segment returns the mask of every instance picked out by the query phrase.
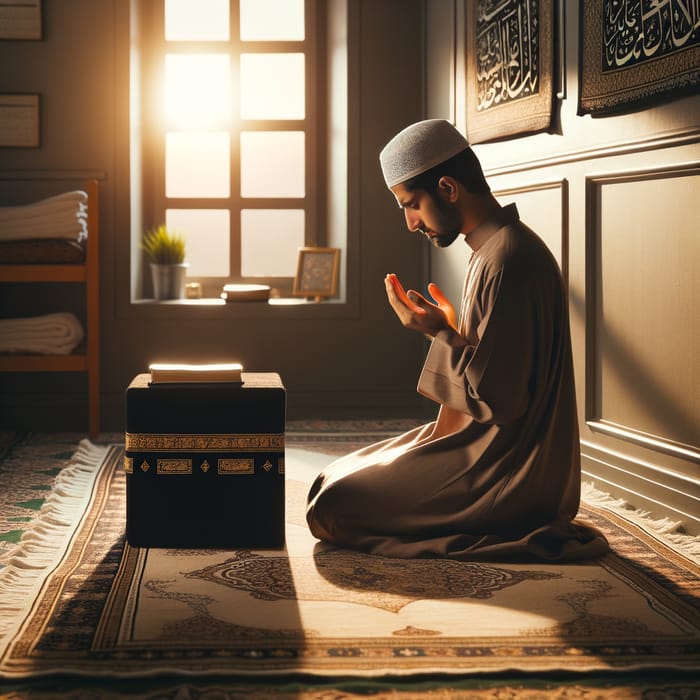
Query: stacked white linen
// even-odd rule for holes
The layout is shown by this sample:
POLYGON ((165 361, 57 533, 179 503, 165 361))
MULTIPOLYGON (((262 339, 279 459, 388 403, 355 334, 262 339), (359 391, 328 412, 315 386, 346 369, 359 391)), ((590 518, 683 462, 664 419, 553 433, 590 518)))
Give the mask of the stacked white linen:
POLYGON ((46 238, 67 238, 81 242, 87 237, 87 192, 76 190, 50 197, 27 205, 0 207, 0 241, 46 238))
POLYGON ((49 354, 69 354, 79 345, 85 335, 81 323, 74 314, 67 312, 57 312, 40 316, 11 319, 0 319, 0 352, 11 352, 49 354))

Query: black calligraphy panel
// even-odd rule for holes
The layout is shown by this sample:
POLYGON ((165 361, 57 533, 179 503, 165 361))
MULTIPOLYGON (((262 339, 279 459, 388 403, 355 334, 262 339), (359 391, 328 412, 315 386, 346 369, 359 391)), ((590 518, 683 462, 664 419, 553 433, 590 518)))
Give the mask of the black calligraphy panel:
POLYGON ((539 0, 476 0, 476 50, 477 110, 482 111, 536 94, 539 90, 540 76, 540 47, 539 0))
POLYGON ((696 94, 700 85, 700 0, 596 0, 580 3, 580 34, 579 101, 577 113, 611 114, 631 109, 637 109, 691 94, 696 94))
POLYGON ((696 0, 603 0, 603 34, 601 71, 605 72, 618 70, 661 58, 687 48, 700 45, 700 3, 696 0))

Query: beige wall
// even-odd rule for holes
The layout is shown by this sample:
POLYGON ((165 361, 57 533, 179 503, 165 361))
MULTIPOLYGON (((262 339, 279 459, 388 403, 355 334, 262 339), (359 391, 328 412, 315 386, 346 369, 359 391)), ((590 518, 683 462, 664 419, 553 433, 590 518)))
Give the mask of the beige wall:
MULTIPOLYGON (((85 177, 99 177, 101 192, 101 368, 103 429, 113 431, 123 430, 123 393, 132 376, 145 370, 152 359, 176 356, 202 360, 235 357, 250 369, 279 371, 287 388, 289 417, 431 416, 434 410, 416 395, 415 387, 425 348, 423 339, 403 329, 386 304, 383 276, 393 270, 409 281, 425 277, 426 247, 405 233, 404 221, 382 181, 378 165, 378 150, 400 127, 423 116, 422 3, 418 0, 352 0, 349 25, 350 139, 348 158, 348 238, 353 242, 347 261, 348 306, 326 304, 289 314, 266 309, 224 307, 192 310, 166 306, 130 304, 129 49, 129 3, 124 0, 72 0, 44 3, 44 40, 0 43, 3 92, 38 92, 41 96, 41 147, 37 149, 0 149, 0 204, 19 204, 81 183, 85 177)), ((0 375, 0 415, 3 425, 21 425, 36 429, 84 429, 86 422, 85 384, 83 375, 0 375)), ((50 291, 0 286, 0 311, 14 315, 44 311, 50 291)))
MULTIPOLYGON (((566 13, 564 94, 556 106, 557 133, 543 133, 473 146, 500 201, 516 201, 523 219, 539 232, 557 256, 568 279, 585 475, 601 487, 660 517, 669 515, 695 533, 700 532, 700 252, 700 96, 686 97, 622 115, 605 117, 577 116, 578 74, 578 14, 566 13)), ((428 75, 452 76, 455 89, 428 102, 428 115, 452 118, 464 131, 464 15, 462 2, 442 0, 428 3, 428 75), (451 17, 457 29, 450 53, 444 46, 451 17)), ((431 275, 455 296, 460 294, 464 263, 463 251, 452 249, 431 255, 431 275)))

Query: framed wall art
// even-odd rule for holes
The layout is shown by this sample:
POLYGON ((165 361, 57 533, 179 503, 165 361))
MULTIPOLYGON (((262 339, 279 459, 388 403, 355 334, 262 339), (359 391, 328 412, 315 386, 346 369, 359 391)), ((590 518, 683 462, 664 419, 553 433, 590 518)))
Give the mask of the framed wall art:
POLYGON ((23 0, 19 2, 15 0, 0 0, 0 40, 42 40, 42 32, 41 0, 23 0))
POLYGON ((38 94, 0 94, 0 147, 17 147, 34 148, 40 146, 39 104, 40 100, 38 94))
POLYGON ((658 101, 697 91, 700 86, 700 5, 696 2, 666 2, 646 3, 639 0, 601 0, 594 2, 581 2, 579 25, 580 34, 579 87, 578 114, 606 114, 648 106, 658 101))
POLYGON ((335 296, 337 291, 339 268, 340 248, 304 247, 299 250, 297 271, 293 286, 293 295, 311 298, 318 300, 335 296))
POLYGON ((466 127, 468 139, 472 144, 550 129, 552 122, 554 101, 555 11, 553 0, 468 0, 466 4, 466 127))

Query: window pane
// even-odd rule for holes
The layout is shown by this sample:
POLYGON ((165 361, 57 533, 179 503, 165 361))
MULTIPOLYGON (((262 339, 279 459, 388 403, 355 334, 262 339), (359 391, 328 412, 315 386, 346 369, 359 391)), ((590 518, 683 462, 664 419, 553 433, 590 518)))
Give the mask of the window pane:
POLYGON ((304 20, 304 0, 240 0, 240 37, 243 41, 288 40, 304 40, 305 33, 304 20))
POLYGON ((189 275, 194 277, 203 276, 226 277, 230 276, 230 244, 230 214, 228 210, 208 209, 167 209, 166 214, 166 226, 182 233, 186 240, 187 260, 190 264, 189 275))
POLYGON ((298 249, 304 246, 304 210, 241 210, 241 257, 242 275, 246 277, 264 276, 281 277, 293 277, 296 272, 298 249))
POLYGON ((304 54, 264 54, 242 54, 240 66, 241 90, 241 101, 240 114, 243 119, 303 119, 305 115, 305 99, 304 54))
POLYGON ((283 132, 241 132, 241 197, 303 197, 305 192, 305 155, 304 151, 305 137, 304 132, 295 131, 283 132))
POLYGON ((165 102, 167 121, 171 127, 179 129, 210 129, 228 125, 230 121, 231 103, 230 97, 231 89, 230 59, 228 54, 165 54, 165 102))
POLYGON ((169 41, 188 41, 199 40, 206 41, 229 40, 229 0, 198 0, 194 2, 190 0, 165 0, 165 38, 169 41))
POLYGON ((180 132, 166 134, 166 197, 228 197, 230 193, 230 134, 226 132, 180 132))

